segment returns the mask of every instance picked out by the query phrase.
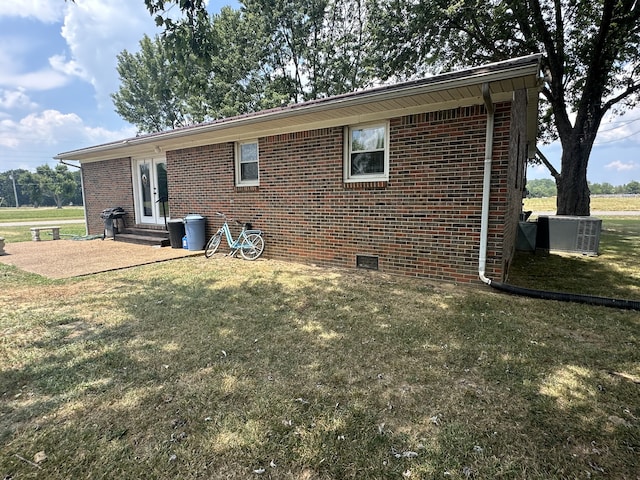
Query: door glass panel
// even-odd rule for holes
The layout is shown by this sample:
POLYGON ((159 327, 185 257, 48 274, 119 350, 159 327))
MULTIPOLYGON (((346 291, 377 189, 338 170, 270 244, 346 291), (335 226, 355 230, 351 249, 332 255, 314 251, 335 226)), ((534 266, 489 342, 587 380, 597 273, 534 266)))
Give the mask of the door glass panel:
POLYGON ((157 180, 158 198, 159 212, 159 216, 164 218, 169 217, 168 190, 167 172, 166 163, 156 163, 157 180))
POLYGON ((153 203, 151 191, 150 172, 150 165, 146 163, 142 163, 139 165, 140 171, 140 186, 142 205, 142 210, 143 216, 148 217, 153 216, 153 203))

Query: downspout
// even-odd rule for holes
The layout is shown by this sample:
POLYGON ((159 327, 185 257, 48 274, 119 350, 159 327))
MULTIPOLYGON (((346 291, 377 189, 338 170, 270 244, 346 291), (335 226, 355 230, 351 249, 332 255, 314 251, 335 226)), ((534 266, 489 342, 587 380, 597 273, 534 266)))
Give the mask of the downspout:
POLYGON ((87 205, 85 192, 84 179, 84 171, 81 165, 79 166, 80 170, 81 189, 82 195, 83 207, 85 223, 85 235, 89 236, 88 222, 87 205))
POLYGON ((480 249, 479 252, 479 268, 478 272, 480 280, 489 285, 493 282, 485 276, 485 272, 487 256, 489 214, 491 175, 493 141, 495 110, 491 96, 489 83, 482 83, 482 93, 485 106, 487 113, 487 119, 485 149, 483 187, 481 218, 480 249))
POLYGON ((528 289, 494 281, 486 277, 485 273, 487 254, 489 214, 492 158, 495 111, 491 96, 489 83, 482 83, 482 94, 487 113, 487 120, 485 150, 482 205, 481 216, 481 231, 479 255, 479 268, 478 273, 481 281, 495 289, 512 294, 547 300, 564 301, 580 303, 632 310, 640 310, 640 301, 608 298, 586 295, 528 289))

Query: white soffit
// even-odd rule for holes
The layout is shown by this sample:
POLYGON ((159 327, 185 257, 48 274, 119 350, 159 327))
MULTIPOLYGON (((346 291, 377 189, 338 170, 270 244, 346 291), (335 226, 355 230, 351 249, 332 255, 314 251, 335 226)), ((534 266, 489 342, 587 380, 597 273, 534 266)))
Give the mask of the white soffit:
MULTIPOLYGON (((531 102, 533 97, 537 98, 539 83, 539 56, 532 56, 456 73, 442 75, 419 81, 349 94, 257 113, 160 133, 146 135, 60 154, 55 159, 88 162, 153 154, 158 151, 165 151, 320 128, 325 128, 386 119, 405 115, 435 111, 470 105, 483 104, 481 88, 483 83, 489 82, 493 102, 510 101, 515 90, 526 89, 530 91, 529 119, 537 119, 537 102, 531 102)), ((534 121, 534 129, 538 127, 534 121)))

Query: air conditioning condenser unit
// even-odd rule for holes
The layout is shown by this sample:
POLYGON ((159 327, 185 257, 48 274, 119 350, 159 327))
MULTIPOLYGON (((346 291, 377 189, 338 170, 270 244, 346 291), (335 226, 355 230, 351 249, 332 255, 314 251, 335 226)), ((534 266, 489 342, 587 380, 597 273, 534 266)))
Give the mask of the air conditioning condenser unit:
POLYGON ((599 251, 599 244, 602 225, 602 220, 595 217, 573 216, 542 216, 538 218, 538 227, 536 243, 536 248, 538 248, 590 255, 598 255, 599 251))

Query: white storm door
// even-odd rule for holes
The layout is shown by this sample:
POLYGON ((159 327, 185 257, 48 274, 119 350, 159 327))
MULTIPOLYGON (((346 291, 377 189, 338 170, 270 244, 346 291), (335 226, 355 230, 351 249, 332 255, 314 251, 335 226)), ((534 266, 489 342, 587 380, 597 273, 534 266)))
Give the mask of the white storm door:
POLYGON ((141 224, 165 225, 165 217, 169 218, 168 203, 168 193, 166 161, 164 158, 149 158, 147 159, 139 159, 134 162, 136 189, 135 187, 136 201, 136 210, 137 222, 141 224))

